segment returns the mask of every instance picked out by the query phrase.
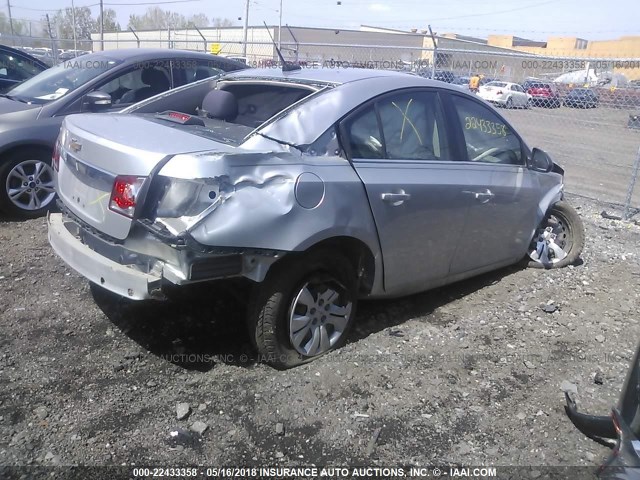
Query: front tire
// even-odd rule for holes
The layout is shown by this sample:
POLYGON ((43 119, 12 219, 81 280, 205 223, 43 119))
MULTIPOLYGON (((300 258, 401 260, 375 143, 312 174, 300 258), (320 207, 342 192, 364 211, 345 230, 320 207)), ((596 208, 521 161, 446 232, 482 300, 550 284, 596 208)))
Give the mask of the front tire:
POLYGON ((529 249, 530 260, 528 266, 534 268, 543 268, 547 269, 560 268, 575 264, 579 258, 584 246, 584 226, 576 210, 568 202, 560 201, 551 207, 535 234, 529 249), (553 242, 560 250, 555 247, 548 248, 548 254, 540 256, 543 239, 540 237, 545 235, 545 231, 555 236, 553 242))
POLYGON ((0 209, 9 215, 21 218, 36 218, 42 216, 53 205, 55 194, 50 154, 43 150, 37 149, 24 149, 10 155, 7 160, 0 167, 0 209))
POLYGON ((262 360, 275 367, 285 369, 306 363, 342 346, 346 340, 355 316, 357 297, 357 277, 351 262, 342 254, 325 250, 318 250, 299 257, 286 258, 272 267, 264 281, 255 287, 248 311, 248 325, 250 337, 262 360))

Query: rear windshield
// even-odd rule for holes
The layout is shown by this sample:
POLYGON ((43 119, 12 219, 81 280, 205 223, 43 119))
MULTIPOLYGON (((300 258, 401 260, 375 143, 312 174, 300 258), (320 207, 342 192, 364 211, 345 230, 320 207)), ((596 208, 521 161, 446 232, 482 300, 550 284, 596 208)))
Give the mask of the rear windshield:
POLYGON ((485 86, 490 87, 488 86, 502 87, 506 87, 507 85, 506 83, 502 82, 490 82, 485 85, 485 86))
POLYGON ((241 83, 235 84, 231 82, 221 86, 221 89, 232 92, 238 104, 238 114, 236 118, 230 122, 252 128, 256 128, 272 117, 298 101, 314 92, 310 89, 277 85, 259 84, 243 84, 241 83))

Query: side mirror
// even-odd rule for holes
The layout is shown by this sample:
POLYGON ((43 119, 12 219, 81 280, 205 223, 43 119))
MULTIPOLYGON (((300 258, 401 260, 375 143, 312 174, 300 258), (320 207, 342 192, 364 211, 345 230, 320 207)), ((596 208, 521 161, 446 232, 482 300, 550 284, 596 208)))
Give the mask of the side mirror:
POLYGON ((99 111, 106 110, 112 106, 112 99, 110 94, 100 91, 94 91, 85 95, 84 98, 83 105, 89 110, 94 112, 99 111))
POLYGON ((550 172, 553 168, 554 164, 552 160, 548 154, 544 151, 538 148, 534 148, 531 155, 530 168, 535 171, 546 173, 550 172))

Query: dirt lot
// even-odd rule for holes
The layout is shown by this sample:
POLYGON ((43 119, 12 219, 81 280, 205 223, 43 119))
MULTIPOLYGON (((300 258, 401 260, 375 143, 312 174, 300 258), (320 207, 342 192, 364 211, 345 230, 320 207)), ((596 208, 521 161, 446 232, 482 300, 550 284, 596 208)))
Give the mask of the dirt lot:
POLYGON ((0 224, 0 443, 0 465, 166 465, 187 464, 224 465, 252 464, 287 465, 416 465, 442 464, 546 466, 550 465, 597 466, 608 450, 581 436, 564 416, 561 384, 565 381, 577 386, 579 407, 592 413, 606 413, 616 399, 640 333, 640 226, 601 218, 604 205, 580 198, 570 198, 585 222, 587 242, 581 265, 556 271, 511 268, 431 292, 393 301, 362 302, 356 329, 346 347, 311 364, 288 371, 277 371, 255 361, 242 326, 244 298, 228 288, 210 286, 170 302, 129 304, 102 297, 97 305, 86 282, 54 256, 47 243, 44 219, 22 222, 2 220, 0 224), (188 403, 190 415, 178 421, 176 409, 179 403, 188 403), (208 428, 201 434, 188 431, 198 421, 208 428), (602 385, 593 382, 597 371, 602 378, 602 385))

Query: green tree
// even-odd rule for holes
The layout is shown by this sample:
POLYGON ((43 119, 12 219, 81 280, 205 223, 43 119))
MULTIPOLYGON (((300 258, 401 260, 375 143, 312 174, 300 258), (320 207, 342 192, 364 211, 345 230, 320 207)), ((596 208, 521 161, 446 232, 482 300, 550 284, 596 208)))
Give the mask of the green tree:
POLYGON ((211 26, 218 28, 225 27, 229 27, 233 26, 233 21, 230 20, 226 18, 213 18, 211 24, 211 26))
POLYGON ((198 13, 200 14, 195 14, 189 17, 187 21, 188 26, 195 26, 199 28, 204 28, 209 26, 210 24, 209 18, 203 13, 198 13))
MULTIPOLYGON (((104 24, 103 26, 104 32, 108 32, 121 31, 120 25, 117 21, 117 15, 115 9, 108 8, 103 10, 104 14, 104 24)), ((98 15, 96 22, 94 34, 100 31, 100 15, 98 15)))
POLYGON ((8 16, 4 12, 0 12, 0 34, 10 36, 12 31, 11 27, 11 23, 13 24, 13 32, 15 36, 29 35, 29 27, 27 22, 21 20, 13 19, 10 23, 8 16))
POLYGON ((210 19, 204 13, 195 14, 188 17, 178 13, 164 10, 159 7, 155 6, 148 8, 144 14, 140 15, 131 14, 129 18, 128 27, 137 30, 158 30, 170 28, 175 29, 181 29, 188 28, 194 25, 199 28, 203 28, 211 26, 220 27, 234 25, 230 20, 218 18, 210 19))
MULTIPOLYGON (((52 20, 53 24, 52 27, 57 33, 59 41, 58 48, 73 48, 74 42, 74 31, 73 27, 74 23, 74 11, 69 6, 63 10, 59 10, 54 16, 52 20)), ((93 18, 89 7, 75 7, 75 33, 78 44, 78 48, 91 48, 91 33, 96 31, 96 22, 93 18)))

